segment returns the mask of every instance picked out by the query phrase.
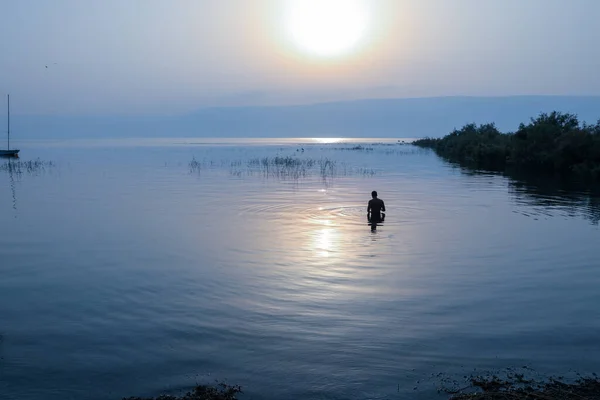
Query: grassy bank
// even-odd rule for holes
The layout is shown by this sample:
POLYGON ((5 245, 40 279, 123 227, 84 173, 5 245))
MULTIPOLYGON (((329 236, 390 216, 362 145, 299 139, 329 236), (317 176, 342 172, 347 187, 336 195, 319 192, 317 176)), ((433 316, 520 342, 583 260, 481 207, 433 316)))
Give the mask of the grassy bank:
POLYGON ((542 114, 527 124, 521 124, 515 133, 502 133, 492 124, 475 125, 469 124, 440 139, 427 138, 418 140, 412 144, 420 147, 431 148, 440 156, 450 161, 474 168, 501 171, 509 169, 516 169, 565 175, 575 175, 600 181, 600 120, 596 125, 581 124, 575 115, 555 112, 549 114, 542 114))

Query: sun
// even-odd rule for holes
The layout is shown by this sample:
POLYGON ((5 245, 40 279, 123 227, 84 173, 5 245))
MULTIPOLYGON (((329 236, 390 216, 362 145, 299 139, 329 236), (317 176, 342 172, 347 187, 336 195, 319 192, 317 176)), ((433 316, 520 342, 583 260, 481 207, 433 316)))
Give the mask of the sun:
POLYGON ((286 26, 292 41, 300 50, 309 55, 323 58, 336 57, 349 54, 358 49, 365 36, 369 20, 369 11, 365 0, 294 0, 289 3, 286 21, 286 26))

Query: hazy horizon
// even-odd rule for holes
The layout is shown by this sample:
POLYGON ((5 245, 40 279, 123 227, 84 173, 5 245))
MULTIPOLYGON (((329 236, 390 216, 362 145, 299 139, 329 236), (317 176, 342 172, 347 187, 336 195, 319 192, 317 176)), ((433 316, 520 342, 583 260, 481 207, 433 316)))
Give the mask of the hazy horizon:
MULTIPOLYGON (((433 96, 395 97, 370 97, 352 98, 337 100, 311 100, 285 103, 237 105, 225 104, 203 105, 175 113, 162 113, 158 112, 151 114, 140 113, 124 114, 115 113, 97 114, 72 114, 68 113, 48 115, 43 113, 37 114, 17 109, 19 98, 11 93, 6 93, 0 101, 4 114, 6 114, 7 94, 11 100, 11 116, 75 118, 114 117, 118 118, 139 117, 178 117, 190 115, 200 112, 211 110, 260 109, 276 109, 325 106, 335 104, 345 104, 375 102, 388 102, 399 101, 403 102, 432 100, 436 101, 469 100, 512 100, 533 99, 600 100, 600 95, 580 95, 524 94, 495 96, 491 95, 455 95, 433 96)), ((577 113, 576 111, 567 111, 556 109, 555 111, 577 113)))
MULTIPOLYGON (((600 96, 516 96, 512 97, 451 97, 396 99, 369 99, 288 106, 207 107, 179 115, 95 116, 14 116, 11 121, 14 143, 24 139, 57 138, 174 137, 240 137, 269 138, 302 137, 349 137, 414 138, 427 136, 438 137, 448 134, 454 129, 469 123, 494 123, 502 132, 512 132, 522 123, 526 123, 540 114, 555 111, 576 114, 581 122, 595 124, 600 117, 600 96)), ((6 126, 6 114, 0 114, 0 126, 6 126)))

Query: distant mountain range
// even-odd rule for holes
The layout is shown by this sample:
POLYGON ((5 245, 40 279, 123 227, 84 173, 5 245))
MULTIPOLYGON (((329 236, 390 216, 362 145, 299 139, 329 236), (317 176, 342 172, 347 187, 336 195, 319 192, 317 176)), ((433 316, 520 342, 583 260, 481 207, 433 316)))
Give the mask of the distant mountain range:
POLYGON ((11 121, 11 127, 15 140, 19 138, 122 137, 385 137, 411 138, 429 136, 438 138, 467 123, 481 123, 494 122, 501 131, 514 131, 521 122, 527 122, 542 112, 560 111, 577 114, 582 122, 596 123, 600 116, 600 96, 513 96, 509 97, 451 97, 355 100, 292 106, 232 107, 205 108, 190 114, 178 116, 98 117, 14 116, 11 121))

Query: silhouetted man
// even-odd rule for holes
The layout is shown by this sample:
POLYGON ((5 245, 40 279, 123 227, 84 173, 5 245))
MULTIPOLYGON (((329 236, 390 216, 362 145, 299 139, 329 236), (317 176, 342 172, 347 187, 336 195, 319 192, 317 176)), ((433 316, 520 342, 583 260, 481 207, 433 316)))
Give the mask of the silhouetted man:
POLYGON ((372 199, 368 203, 367 215, 369 223, 374 223, 383 222, 385 215, 381 213, 385 211, 385 206, 383 200, 379 199, 376 191, 372 191, 372 199))

